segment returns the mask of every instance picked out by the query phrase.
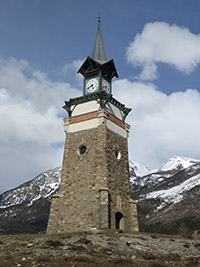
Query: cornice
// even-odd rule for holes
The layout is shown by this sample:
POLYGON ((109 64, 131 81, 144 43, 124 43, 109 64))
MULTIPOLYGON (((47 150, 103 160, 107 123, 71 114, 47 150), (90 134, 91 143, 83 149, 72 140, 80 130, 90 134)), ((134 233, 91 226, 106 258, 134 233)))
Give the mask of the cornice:
POLYGON ((76 106, 80 104, 96 100, 97 101, 99 102, 101 108, 105 108, 106 104, 109 102, 115 106, 121 111, 123 112, 123 120, 124 122, 128 114, 132 109, 130 108, 125 107, 125 105, 121 103, 117 100, 110 94, 108 94, 104 91, 102 92, 96 93, 75 98, 70 99, 69 101, 65 101, 65 105, 63 107, 68 113, 69 117, 71 117, 73 111, 76 106))

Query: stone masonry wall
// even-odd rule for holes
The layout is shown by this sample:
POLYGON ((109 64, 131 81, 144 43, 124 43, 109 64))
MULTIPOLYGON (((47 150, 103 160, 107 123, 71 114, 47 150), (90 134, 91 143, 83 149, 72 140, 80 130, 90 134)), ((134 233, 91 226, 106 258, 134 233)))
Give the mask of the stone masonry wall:
POLYGON ((124 217, 124 230, 127 231, 131 229, 131 225, 130 206, 129 202, 130 198, 130 184, 129 180, 130 178, 129 173, 128 156, 128 152, 127 139, 122 137, 115 133, 107 129, 107 142, 106 149, 108 169, 109 174, 108 179, 108 186, 110 194, 110 210, 111 224, 111 228, 116 228, 115 221, 115 214, 119 211, 124 217))
POLYGON ((57 233, 73 231, 86 230, 93 228, 115 228, 115 216, 116 212, 121 212, 124 217, 124 230, 131 230, 131 224, 133 221, 133 213, 130 212, 129 176, 128 157, 127 139, 122 137, 108 129, 103 122, 101 125, 96 128, 72 133, 67 133, 64 153, 62 175, 61 184, 59 193, 52 200, 50 215, 48 224, 47 233, 57 233), (80 155, 80 147, 84 145, 86 148, 85 154, 80 155))

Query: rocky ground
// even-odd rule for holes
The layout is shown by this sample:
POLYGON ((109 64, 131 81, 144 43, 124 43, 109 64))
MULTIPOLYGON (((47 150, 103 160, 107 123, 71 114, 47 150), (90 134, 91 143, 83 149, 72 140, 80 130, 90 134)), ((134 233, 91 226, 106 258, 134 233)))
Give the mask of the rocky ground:
POLYGON ((125 266, 144 267, 148 266, 157 267, 163 267, 168 266, 173 267, 195 267, 200 266, 200 240, 198 236, 194 237, 169 236, 165 235, 137 233, 130 234, 115 230, 105 231, 92 230, 94 231, 53 235, 41 234, 33 235, 28 234, 20 235, 0 235, 0 266, 23 266, 33 266, 58 267, 63 266, 68 267, 84 267, 103 266, 107 267, 118 266, 125 266))

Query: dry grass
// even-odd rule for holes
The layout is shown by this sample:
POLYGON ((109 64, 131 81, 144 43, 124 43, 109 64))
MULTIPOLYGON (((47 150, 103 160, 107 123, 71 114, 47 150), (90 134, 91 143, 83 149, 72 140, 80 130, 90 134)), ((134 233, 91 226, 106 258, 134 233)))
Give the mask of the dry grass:
POLYGON ((192 267, 200 266, 200 258, 199 256, 200 242, 196 240, 182 238, 175 236, 171 236, 139 233, 129 234, 113 230, 111 231, 87 232, 53 235, 9 235, 0 235, 0 267, 20 266, 22 267, 31 266, 35 267, 39 266, 52 267, 97 267, 116 267, 120 266, 133 267, 144 267, 148 266, 157 267, 192 267), (190 255, 196 255, 193 257, 190 255))
POLYGON ((49 246, 51 246, 55 248, 58 247, 63 246, 63 243, 58 240, 47 240, 46 244, 49 246))

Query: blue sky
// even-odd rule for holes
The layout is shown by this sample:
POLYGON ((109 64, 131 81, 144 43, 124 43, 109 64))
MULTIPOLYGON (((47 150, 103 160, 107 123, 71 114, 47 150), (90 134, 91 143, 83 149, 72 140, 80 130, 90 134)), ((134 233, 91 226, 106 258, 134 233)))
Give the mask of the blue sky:
MULTIPOLYGON (((59 79, 68 81, 67 77, 59 76, 59 69, 68 62, 72 62, 75 59, 81 59, 91 54, 96 33, 97 17, 100 11, 102 19, 101 25, 107 57, 114 58, 121 78, 133 79, 140 72, 140 68, 133 68, 127 64, 125 56, 125 50, 129 43, 133 40, 137 33, 141 32, 145 24, 149 22, 163 21, 170 24, 175 24, 181 27, 185 27, 195 34, 199 34, 199 22, 200 2, 197 0, 156 0, 124 1, 120 0, 112 1, 103 1, 89 0, 85 1, 47 0, 34 0, 29 1, 21 0, 9 0, 0 2, 0 30, 1 36, 0 51, 2 56, 6 58, 13 57, 18 60, 27 59, 31 66, 44 72, 54 79, 59 79)), ((163 66, 160 62, 159 69, 159 78, 156 82, 160 90, 169 93, 189 87, 197 87, 198 83, 198 67, 190 76, 186 75, 181 75, 168 66, 163 66)))
POLYGON ((61 165, 62 159, 64 138, 62 117, 67 115, 62 109, 63 102, 71 97, 81 96, 82 86, 82 77, 76 74, 81 62, 92 53, 97 27, 97 16, 101 13, 101 27, 107 59, 113 58, 119 74, 119 79, 113 80, 114 96, 133 110, 127 121, 132 127, 129 140, 129 154, 131 159, 144 164, 152 168, 158 168, 172 156, 185 156, 193 158, 200 158, 199 152, 200 148, 199 140, 200 90, 199 78, 200 66, 200 2, 196 0, 106 0, 101 1, 91 0, 80 1, 54 0, 0 0, 0 119, 2 127, 0 131, 0 144, 1 148, 0 157, 1 170, 0 175, 0 192, 7 190, 33 177, 44 170, 61 165))

